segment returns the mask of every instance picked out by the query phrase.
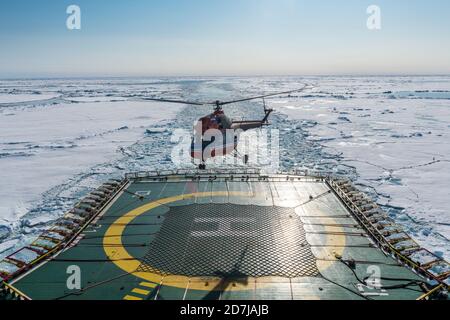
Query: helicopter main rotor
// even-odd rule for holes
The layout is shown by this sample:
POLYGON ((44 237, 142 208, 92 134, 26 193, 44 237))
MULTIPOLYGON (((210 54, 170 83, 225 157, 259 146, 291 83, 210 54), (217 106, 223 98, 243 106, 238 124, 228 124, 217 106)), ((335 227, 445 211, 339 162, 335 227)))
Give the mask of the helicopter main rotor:
POLYGON ((211 105, 215 106, 215 110, 218 111, 222 110, 222 107, 225 105, 241 102, 254 100, 257 99, 263 99, 269 97, 277 96, 285 94, 290 94, 296 92, 300 92, 304 90, 308 85, 304 85, 302 88, 288 91, 274 93, 257 96, 222 102, 219 100, 212 102, 197 102, 178 100, 174 99, 154 98, 144 98, 144 100, 156 101, 161 102, 165 102, 183 104, 193 105, 200 106, 211 105))
POLYGON ((221 102, 218 100, 216 100, 215 105, 216 105, 215 110, 216 111, 220 111, 222 109, 221 102))

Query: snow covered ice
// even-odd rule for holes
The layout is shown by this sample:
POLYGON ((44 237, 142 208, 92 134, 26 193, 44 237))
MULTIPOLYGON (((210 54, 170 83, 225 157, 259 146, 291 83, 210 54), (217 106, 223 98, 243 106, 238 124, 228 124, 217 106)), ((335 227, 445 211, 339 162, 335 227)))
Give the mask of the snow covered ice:
MULTIPOLYGON (((447 202, 450 197, 450 95, 450 77, 275 77, 237 78, 96 79, 76 80, 0 80, 0 257, 29 242, 73 205, 79 198, 111 177, 119 177, 129 171, 175 168, 170 156, 172 148, 171 135, 174 128, 190 129, 195 120, 211 111, 209 106, 196 107, 147 101, 145 97, 160 97, 204 101, 225 100, 268 92, 300 88, 305 83, 311 86, 305 92, 268 99, 266 103, 277 111, 271 119, 272 127, 280 130, 280 153, 281 169, 304 168, 328 172, 352 178, 359 187, 370 195, 423 246, 450 260, 450 213, 447 202)), ((226 114, 235 119, 260 119, 263 114, 260 100, 227 106, 226 114)))

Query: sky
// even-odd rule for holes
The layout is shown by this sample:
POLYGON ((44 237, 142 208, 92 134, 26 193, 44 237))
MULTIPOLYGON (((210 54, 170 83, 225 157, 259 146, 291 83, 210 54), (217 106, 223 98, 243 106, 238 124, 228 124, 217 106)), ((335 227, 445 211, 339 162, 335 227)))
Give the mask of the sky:
POLYGON ((450 0, 211 0, 1 0, 0 5, 0 78, 41 77, 175 76, 312 75, 355 75, 450 74, 450 0), (67 7, 74 4, 81 8, 81 30, 70 30, 66 27, 67 7), (381 30, 367 29, 367 7, 377 5, 381 10, 381 30))

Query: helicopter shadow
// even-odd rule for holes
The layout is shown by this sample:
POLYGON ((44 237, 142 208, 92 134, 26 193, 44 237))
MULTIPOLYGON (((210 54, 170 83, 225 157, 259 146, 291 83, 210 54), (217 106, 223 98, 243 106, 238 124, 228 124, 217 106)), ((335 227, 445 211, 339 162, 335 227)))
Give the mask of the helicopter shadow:
POLYGON ((249 245, 246 246, 233 266, 231 270, 227 272, 219 271, 214 272, 214 275, 221 278, 218 284, 205 296, 204 296, 202 300, 220 300, 221 296, 230 286, 234 286, 237 284, 248 285, 248 276, 240 271, 241 266, 244 259, 248 251, 249 245))

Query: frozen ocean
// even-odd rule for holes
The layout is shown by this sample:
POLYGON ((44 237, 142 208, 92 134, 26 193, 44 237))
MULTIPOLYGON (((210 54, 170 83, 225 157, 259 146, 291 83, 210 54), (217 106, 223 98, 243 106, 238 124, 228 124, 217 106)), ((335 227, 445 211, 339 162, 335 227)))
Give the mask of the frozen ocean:
MULTIPOLYGON (((265 77, 96 79, 24 80, 0 80, 0 258, 28 243, 73 205, 81 197, 111 177, 121 177, 125 172, 180 168, 172 162, 171 153, 175 142, 171 137, 175 129, 191 130, 195 120, 211 111, 209 106, 190 106, 148 101, 149 96, 200 101, 225 100, 299 88, 305 83, 309 86, 304 92, 267 99, 266 103, 277 111, 271 118, 272 128, 280 130, 280 170, 303 168, 349 177, 375 200, 422 245, 438 255, 450 260, 450 213, 448 202, 450 195, 450 77, 429 76, 425 77, 265 77)), ((261 100, 226 106, 226 114, 233 119, 260 119, 263 115, 261 100)), ((190 162, 185 167, 194 167, 190 162)))

